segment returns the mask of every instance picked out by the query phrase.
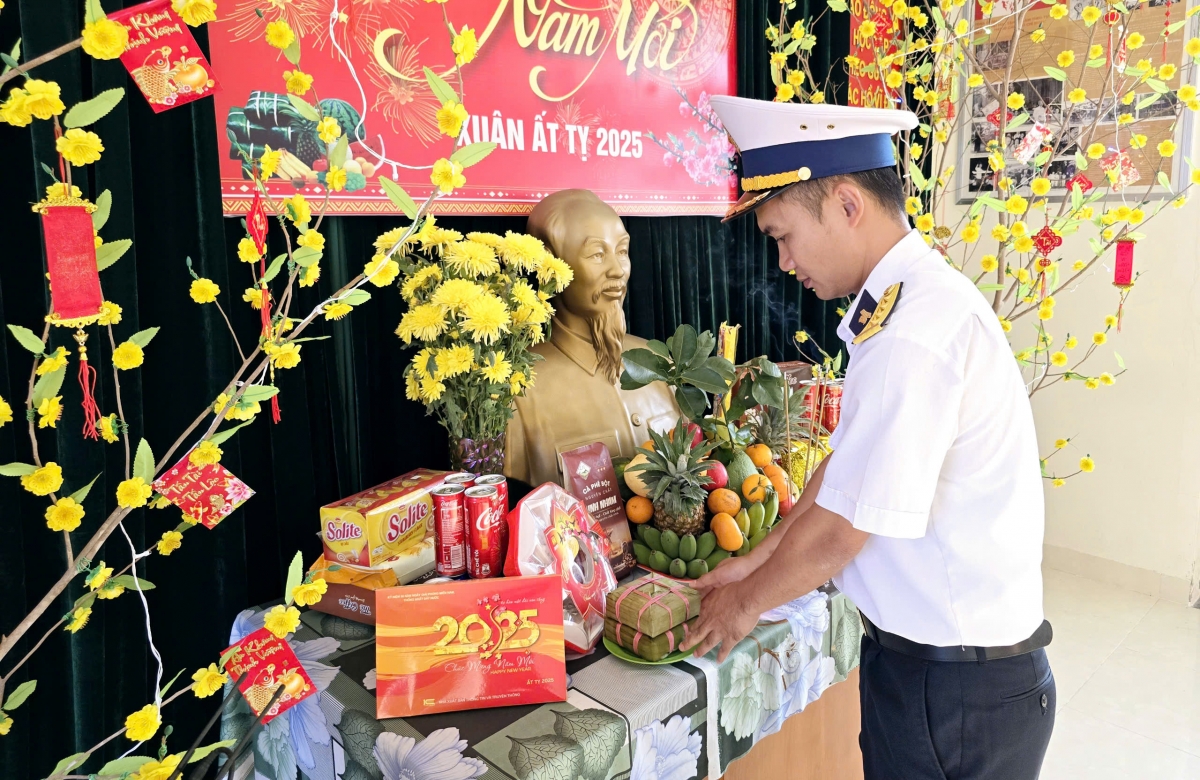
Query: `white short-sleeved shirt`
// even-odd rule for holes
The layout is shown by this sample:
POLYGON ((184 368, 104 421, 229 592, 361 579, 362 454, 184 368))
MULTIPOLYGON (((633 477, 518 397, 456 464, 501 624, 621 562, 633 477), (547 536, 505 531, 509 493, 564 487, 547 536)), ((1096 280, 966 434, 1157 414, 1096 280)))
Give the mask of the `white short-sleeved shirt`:
POLYGON ((842 399, 841 421, 830 442, 833 449, 816 502, 873 535, 834 581, 876 626, 919 643, 940 646, 1005 646, 1028 638, 1043 621, 1041 564, 1044 523, 1043 491, 1032 413, 1023 381, 997 317, 971 282, 926 245, 918 232, 909 232, 875 267, 863 288, 878 302, 888 286, 902 281, 900 296, 884 329, 855 346, 850 326, 858 309, 852 306, 838 328, 850 355, 842 399))

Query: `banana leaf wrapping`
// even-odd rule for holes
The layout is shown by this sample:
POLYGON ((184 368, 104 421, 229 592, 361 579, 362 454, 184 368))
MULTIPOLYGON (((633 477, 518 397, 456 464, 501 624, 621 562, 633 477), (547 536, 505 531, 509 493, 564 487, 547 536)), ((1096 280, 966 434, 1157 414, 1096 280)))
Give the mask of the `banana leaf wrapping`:
POLYGON ((605 637, 625 649, 648 661, 657 661, 678 650, 682 641, 686 638, 697 617, 676 626, 657 636, 647 636, 628 625, 618 623, 611 618, 605 618, 605 637))
POLYGON ((670 578, 655 573, 626 584, 607 594, 606 601, 606 619, 611 619, 649 637, 657 637, 699 615, 700 607, 700 595, 696 590, 670 578))

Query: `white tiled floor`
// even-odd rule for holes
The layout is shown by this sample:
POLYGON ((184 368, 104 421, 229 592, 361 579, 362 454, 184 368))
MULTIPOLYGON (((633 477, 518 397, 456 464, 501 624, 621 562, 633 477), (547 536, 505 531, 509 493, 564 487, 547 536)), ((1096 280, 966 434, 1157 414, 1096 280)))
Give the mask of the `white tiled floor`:
POLYGON ((1057 686, 1058 706, 1056 726, 1041 776, 1042 780, 1200 780, 1200 610, 1047 568, 1044 572, 1046 617, 1053 623, 1055 637, 1048 651, 1057 686))

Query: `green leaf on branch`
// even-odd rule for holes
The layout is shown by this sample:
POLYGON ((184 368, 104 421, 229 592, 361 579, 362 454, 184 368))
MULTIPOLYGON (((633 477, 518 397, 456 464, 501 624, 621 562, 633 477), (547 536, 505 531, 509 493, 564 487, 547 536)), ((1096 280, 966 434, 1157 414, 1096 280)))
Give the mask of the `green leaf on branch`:
POLYGON ((298 66, 301 58, 300 41, 299 37, 294 37, 293 40, 283 51, 285 58, 294 66, 298 66))
POLYGON ((97 270, 101 272, 117 262, 130 248, 133 242, 129 239, 117 239, 119 240, 109 241, 104 243, 96 250, 97 264, 97 270))
POLYGON ((22 326, 9 324, 8 328, 20 345, 35 355, 40 355, 44 354, 46 347, 43 341, 29 329, 22 326))
POLYGON ((346 158, 348 153, 349 135, 342 135, 329 152, 328 159, 328 163, 331 168, 334 167, 342 168, 345 164, 346 158))
POLYGON ((119 87, 103 91, 92 98, 74 105, 66 114, 63 120, 63 125, 67 128, 76 128, 85 127, 95 123, 105 116, 120 103, 126 91, 119 87))
POLYGON ((86 0, 85 5, 85 16, 84 18, 85 24, 91 24, 107 17, 101 5, 100 0, 86 0))
POLYGON ((184 669, 181 669, 171 680, 167 682, 159 692, 159 697, 165 697, 168 692, 179 677, 183 673, 184 669))
POLYGON ((32 405, 35 410, 40 406, 43 400, 59 395, 66 374, 66 364, 56 370, 46 374, 39 378, 35 384, 32 396, 32 405))
POLYGON ((130 590, 137 590, 139 586, 142 591, 153 590, 156 586, 152 583, 146 580, 135 577, 131 575, 119 575, 113 577, 111 581, 130 590))
POLYGON ((241 397, 241 400, 247 403, 259 402, 268 400, 278 394, 279 389, 271 385, 251 385, 245 389, 245 391, 241 397))
POLYGON ((473 166, 488 156, 498 145, 493 142, 477 142, 459 148, 454 151, 449 159, 453 162, 460 164, 465 168, 473 166))
POLYGON ((1157 174, 1157 180, 1160 185, 1173 194, 1174 192, 1167 175, 1164 171, 1159 171, 1157 174))
POLYGON ((262 278, 263 281, 270 282, 276 277, 282 268, 287 258, 287 253, 279 255, 273 259, 262 278))
POLYGON ((1136 108, 1139 110, 1143 109, 1157 102, 1162 98, 1162 94, 1155 92, 1144 98, 1136 104, 1136 108))
POLYGON ((846 0, 827 0, 827 5, 830 10, 839 13, 848 11, 848 6, 846 0))
POLYGON ((11 712, 21 706, 36 689, 37 684, 37 680, 29 680, 18 686, 8 697, 0 708, 7 712, 11 712))
POLYGON ((840 349, 833 361, 831 368, 835 374, 841 370, 842 362, 843 364, 844 352, 840 349))
POLYGON ((285 587, 285 604, 290 606, 293 602, 293 590, 300 585, 303 579, 303 557, 301 552, 297 551, 289 566, 285 587))
POLYGON ((1106 63, 1106 58, 1102 57, 1090 59, 1086 62, 1086 68, 1096 68, 1103 67, 1106 63))
POLYGON ((1104 247, 1100 240, 1092 236, 1089 240, 1089 246, 1092 251, 1094 256, 1098 256, 1103 253, 1104 247))
POLYGON ((659 340, 653 339, 647 342, 647 347, 653 352, 665 358, 669 358, 670 356, 669 349, 665 343, 659 340))
POLYGON ((98 774, 101 776, 108 776, 121 777, 131 773, 136 772, 144 765, 154 759, 144 756, 128 756, 123 758, 119 758, 109 762, 102 767, 98 774))
POLYGON ((208 440, 213 444, 218 446, 229 439, 240 429, 251 424, 254 420, 249 420, 240 424, 222 431, 216 433, 208 440))
POLYGON ((154 480, 155 459, 151 447, 146 439, 142 438, 139 442, 136 449, 133 467, 133 475, 136 477, 141 477, 145 484, 151 485, 154 480))
POLYGON ((97 598, 98 592, 89 592, 79 597, 74 603, 73 609, 89 608, 93 605, 97 598))
MULTIPOLYGON (((309 247, 300 247, 293 252, 292 257, 293 261, 298 265, 302 267, 307 267, 317 263, 323 258, 323 252, 309 247)), ((280 257, 287 257, 285 255, 280 257)))
POLYGON ((977 198, 977 202, 982 203, 984 206, 1000 212, 1005 212, 1007 209, 1005 202, 991 196, 986 195, 982 195, 977 198))
POLYGON ((928 183, 925 177, 915 162, 910 159, 908 170, 909 176, 918 190, 923 191, 927 189, 928 183))
POLYGON ((342 296, 338 300, 352 306, 356 306, 365 303, 371 299, 371 295, 368 291, 361 289, 355 289, 342 296))
POLYGON ((720 394, 728 391, 729 386, 718 372, 706 366, 696 368, 685 371, 682 375, 684 381, 709 393, 720 394))
POLYGON ((1005 289, 1005 284, 990 283, 992 284, 980 284, 976 287, 982 292, 996 292, 1005 289))
POLYGON ((440 103, 457 102, 457 94, 451 86, 429 68, 425 67, 423 70, 427 82, 431 90, 440 103))
POLYGON ((707 407, 707 398, 701 389, 689 385, 681 385, 674 390, 677 403, 684 415, 691 420, 699 420, 704 414, 707 407))
POLYGON ((1082 171, 1088 169, 1088 162, 1086 157, 1082 153, 1077 151, 1075 154, 1075 162, 1077 170, 1082 171))
POLYGON ((1156 79, 1149 79, 1144 83, 1155 92, 1160 94, 1164 94, 1170 91, 1170 89, 1167 84, 1160 80, 1156 79))
POLYGON ((138 332, 129 337, 129 341, 144 349, 150 343, 160 330, 160 327, 152 327, 138 332))
POLYGON ((1044 70, 1046 74, 1057 81, 1064 82, 1068 75, 1061 69, 1045 65, 1044 70))
POLYGON ((321 118, 320 112, 314 106, 298 96, 289 94, 289 100, 291 104, 303 118, 313 122, 319 122, 321 118))
POLYGON ((1120 354, 1114 351, 1114 358, 1119 368, 1123 370, 1126 368, 1125 363, 1123 359, 1120 354))
POLYGON ((945 28, 946 26, 945 18, 939 8, 931 5, 930 10, 933 16, 936 26, 939 30, 945 28))
POLYGON ((111 191, 106 189, 96 199, 96 209, 91 216, 94 230, 98 231, 101 230, 107 222, 111 213, 112 197, 111 191))
POLYGON ((83 503, 90 491, 90 490, 100 475, 99 474, 83 487, 68 496, 79 504, 83 503))
POLYGON ((5 67, 0 71, 0 75, 6 74, 10 70, 19 67, 19 62, 21 54, 21 47, 22 39, 18 38, 13 48, 9 54, 0 53, 0 58, 5 63, 5 67))
POLYGON ((622 358, 624 369, 621 378, 622 389, 629 390, 638 389, 656 381, 665 381, 670 373, 670 365, 667 359, 647 349, 641 348, 634 348, 623 353, 622 358))
POLYGON ((378 176, 378 183, 392 202, 410 219, 417 219, 418 207, 413 200, 399 184, 383 176, 378 176))
POLYGON ((0 466, 0 475, 5 476, 16 477, 28 475, 34 473, 37 469, 36 465, 14 462, 0 466))
POLYGON ((1027 112, 1023 112, 1011 118, 1013 119, 1007 125, 1005 132, 1011 132, 1025 124, 1029 119, 1029 115, 1027 112))
POLYGON ((678 327, 674 334, 667 342, 674 365, 674 370, 678 371, 692 359, 698 347, 698 335, 693 327, 685 324, 678 327))
POLYGON ((236 740, 230 739, 213 743, 209 745, 197 748, 193 753, 188 763, 194 763, 203 759, 215 750, 232 747, 236 744, 236 740))
POLYGON ((1184 26, 1188 24, 1188 20, 1184 19, 1170 24, 1165 29, 1161 35, 1165 37, 1176 32, 1184 26))
POLYGON ((51 775, 62 775, 70 773, 84 764, 90 756, 90 753, 84 752, 82 753, 77 753, 60 760, 56 765, 51 775))
POLYGON ((1049 159, 1052 153, 1049 149, 1040 153, 1035 157, 1033 162, 1035 167, 1039 167, 1045 164, 1049 159))

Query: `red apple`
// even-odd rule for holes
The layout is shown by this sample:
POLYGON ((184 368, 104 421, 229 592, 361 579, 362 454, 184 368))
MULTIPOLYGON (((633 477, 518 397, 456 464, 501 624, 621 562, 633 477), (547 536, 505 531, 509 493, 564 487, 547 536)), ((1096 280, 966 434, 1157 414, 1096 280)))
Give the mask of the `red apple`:
POLYGON ((698 424, 689 422, 687 426, 687 431, 692 434, 691 443, 691 447, 694 448, 701 444, 704 440, 704 435, 702 430, 698 424))
POLYGON ((717 461, 713 461, 704 473, 710 480, 709 484, 704 485, 704 489, 709 492, 728 486, 728 475, 725 465, 717 461))

